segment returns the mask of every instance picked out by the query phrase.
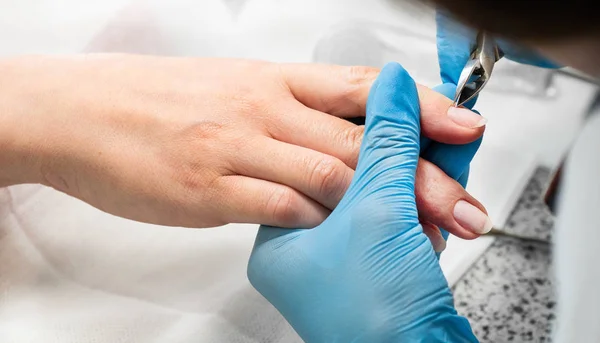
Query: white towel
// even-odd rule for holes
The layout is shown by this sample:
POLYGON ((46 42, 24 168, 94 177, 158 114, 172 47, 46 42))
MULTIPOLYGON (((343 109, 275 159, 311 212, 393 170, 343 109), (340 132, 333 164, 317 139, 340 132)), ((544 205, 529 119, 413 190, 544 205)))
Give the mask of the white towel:
POLYGON ((0 343, 56 342, 101 343, 128 342, 234 342, 255 343, 300 341, 278 312, 251 287, 246 278, 245 268, 256 230, 255 225, 240 225, 204 230, 161 227, 133 222, 103 213, 82 202, 43 186, 23 185, 0 190, 0 343))

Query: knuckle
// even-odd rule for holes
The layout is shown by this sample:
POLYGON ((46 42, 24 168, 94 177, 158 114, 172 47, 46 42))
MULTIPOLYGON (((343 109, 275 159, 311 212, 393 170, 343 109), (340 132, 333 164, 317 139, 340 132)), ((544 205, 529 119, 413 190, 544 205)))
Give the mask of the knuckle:
POLYGON ((209 157, 203 160, 195 156, 190 156, 185 155, 176 157, 169 165, 165 165, 166 171, 170 176, 170 180, 175 181, 174 185, 178 191, 186 196, 183 197, 191 201, 212 199, 215 195, 214 190, 218 188, 221 175, 225 174, 226 170, 222 164, 222 162, 209 157))
MULTIPOLYGON (((233 128, 228 136, 224 141, 228 148, 226 149, 237 154, 248 151, 250 144, 254 143, 255 139, 254 141, 246 132, 236 132, 233 128)), ((231 156, 235 158, 235 155, 231 156)), ((219 149, 223 149, 222 147, 219 149)))
POLYGON ((186 128, 182 136, 190 140, 195 141, 204 141, 208 140, 213 139, 221 135, 223 130, 223 125, 220 123, 212 121, 201 121, 193 124, 186 128))
POLYGON ((450 182, 448 177, 434 165, 427 161, 421 160, 417 170, 415 194, 418 209, 421 216, 436 221, 445 221, 452 216, 452 212, 451 205, 459 193, 456 188, 454 183, 450 182))
POLYGON ((262 113, 262 110, 266 108, 268 103, 255 88, 247 85, 237 85, 231 87, 229 91, 224 96, 224 102, 231 113, 237 113, 245 115, 250 119, 256 114, 262 113))
POLYGON ((343 131, 341 137, 342 142, 342 146, 348 148, 348 154, 349 154, 346 158, 346 162, 348 166, 354 169, 358 162, 360 147, 361 146, 364 134, 364 126, 354 126, 343 131))
POLYGON ((203 169, 201 166, 194 164, 190 164, 174 169, 173 172, 175 174, 175 178, 179 183, 187 195, 196 194, 201 190, 205 189, 206 183, 205 178, 203 174, 203 169))
POLYGON ((347 67, 342 67, 341 71, 343 83, 344 85, 339 94, 339 97, 331 105, 332 109, 341 108, 346 108, 351 105, 355 106, 353 110, 356 113, 364 113, 365 109, 365 104, 371 85, 377 77, 379 73, 379 69, 371 67, 361 66, 349 66, 347 67))
POLYGON ((347 75, 347 82, 352 85, 363 85, 366 83, 370 83, 375 80, 379 73, 379 69, 373 67, 363 66, 351 66, 346 69, 345 75, 347 75))
POLYGON ((288 188, 280 188, 271 194, 266 207, 267 213, 271 214, 273 222, 283 226, 287 224, 291 225, 295 224, 299 217, 297 210, 296 197, 292 190, 288 188))
POLYGON ((327 199, 340 197, 344 190, 344 183, 346 175, 346 165, 338 159, 328 156, 326 156, 316 161, 316 164, 312 170, 309 184, 312 185, 319 195, 326 197, 327 199))
POLYGON ((201 184, 206 172, 210 169, 208 161, 215 162, 211 154, 206 154, 201 160, 198 155, 198 151, 210 151, 217 147, 223 139, 223 128, 221 124, 210 122, 200 122, 187 127, 182 132, 178 132, 177 137, 166 144, 161 154, 166 166, 170 167, 172 173, 177 180, 187 188, 194 190, 202 186, 201 184))
POLYGON ((431 173, 431 169, 427 162, 421 159, 419 162, 416 174, 415 194, 416 198, 417 205, 421 208, 426 209, 430 207, 431 203, 435 200, 436 190, 440 185, 440 181, 438 177, 433 173, 431 173))

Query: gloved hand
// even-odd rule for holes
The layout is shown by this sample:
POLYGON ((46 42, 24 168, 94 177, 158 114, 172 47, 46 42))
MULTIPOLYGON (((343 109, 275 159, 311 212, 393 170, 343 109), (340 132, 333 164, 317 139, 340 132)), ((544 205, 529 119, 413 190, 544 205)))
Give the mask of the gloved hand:
POLYGON ((455 312, 452 296, 433 250, 419 223, 414 194, 415 172, 419 156, 420 110, 415 82, 399 64, 391 63, 384 68, 372 88, 368 100, 364 139, 361 148, 358 165, 351 186, 338 206, 322 224, 311 230, 287 230, 271 227, 260 227, 248 268, 248 276, 253 286, 277 308, 306 342, 346 343, 411 342, 476 342, 468 322, 455 312))

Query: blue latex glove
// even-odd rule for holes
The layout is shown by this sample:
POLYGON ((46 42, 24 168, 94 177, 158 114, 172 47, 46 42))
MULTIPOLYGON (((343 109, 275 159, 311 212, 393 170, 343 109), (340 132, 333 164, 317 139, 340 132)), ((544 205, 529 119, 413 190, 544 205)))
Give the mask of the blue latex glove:
POLYGON ((260 227, 248 268, 248 276, 253 286, 277 308, 306 342, 346 343, 403 342, 477 342, 466 319, 456 314, 451 293, 432 247, 419 222, 414 193, 415 172, 419 156, 420 112, 417 90, 414 82, 405 70, 397 62, 385 66, 372 88, 367 105, 365 133, 358 164, 352 184, 341 202, 323 224, 311 230, 288 230, 270 227, 260 227))

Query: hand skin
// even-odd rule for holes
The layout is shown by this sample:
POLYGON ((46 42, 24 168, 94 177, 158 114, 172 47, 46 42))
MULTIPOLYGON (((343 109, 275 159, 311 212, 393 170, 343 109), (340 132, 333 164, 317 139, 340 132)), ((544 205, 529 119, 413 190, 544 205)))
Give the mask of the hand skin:
MULTIPOLYGON (((238 222, 310 229, 321 223, 342 198, 351 181, 358 158, 364 127, 355 125, 342 118, 364 116, 369 89, 380 71, 374 68, 300 64, 281 64, 244 60, 158 57, 115 54, 91 54, 65 57, 29 56, 0 60, 0 186, 28 183, 41 183, 78 198, 108 213, 139 221, 168 226, 209 227, 238 222)), ((460 237, 470 239, 478 236, 458 224, 452 217, 452 205, 462 198, 485 212, 481 205, 433 164, 421 160, 417 174, 417 198, 427 205, 421 214, 422 221, 441 226, 460 237)), ((451 144, 465 144, 480 138, 485 128, 458 125, 445 114, 452 101, 423 86, 419 86, 423 134, 436 141, 451 144)))

